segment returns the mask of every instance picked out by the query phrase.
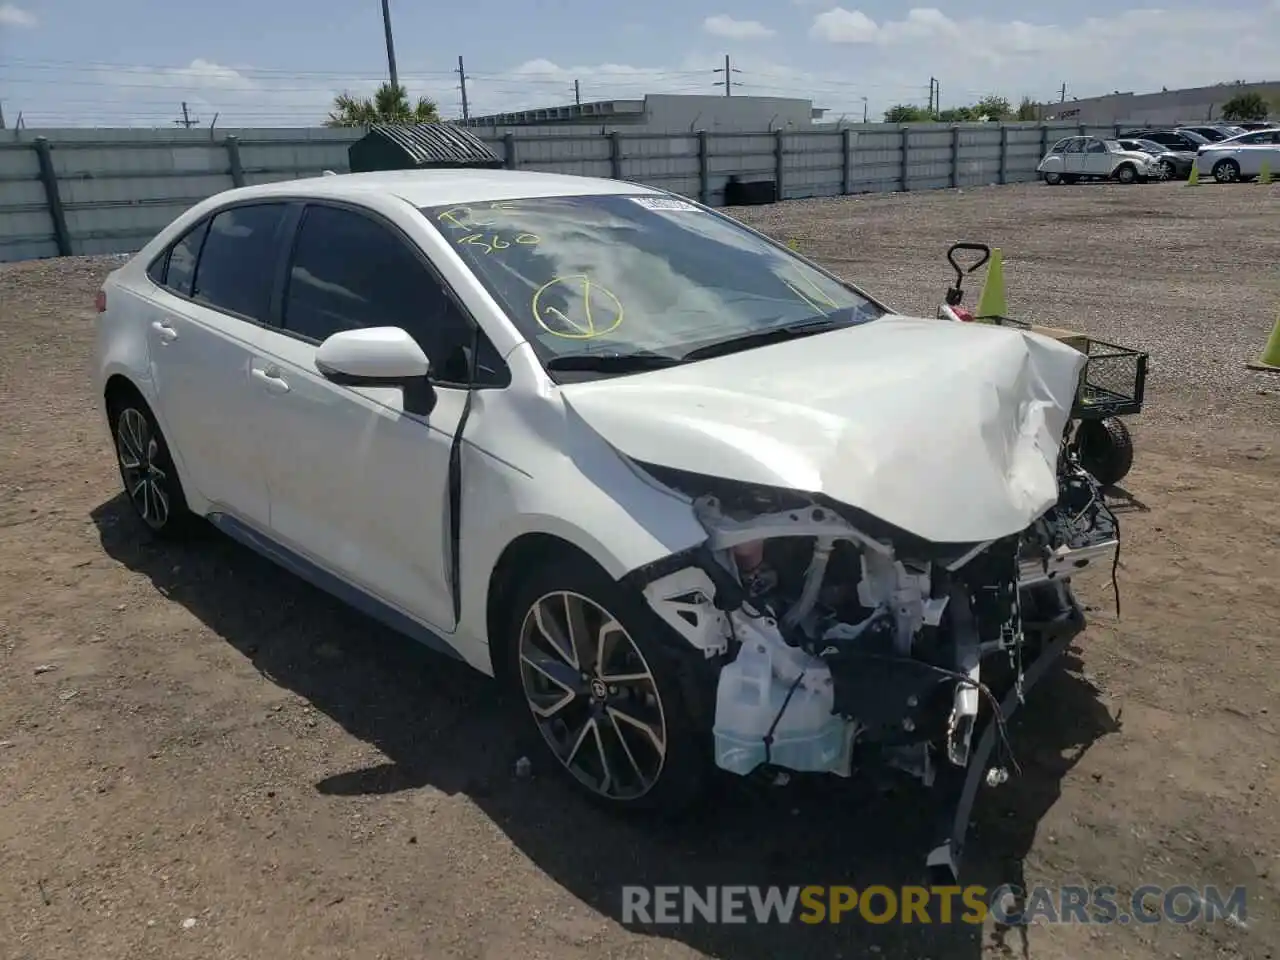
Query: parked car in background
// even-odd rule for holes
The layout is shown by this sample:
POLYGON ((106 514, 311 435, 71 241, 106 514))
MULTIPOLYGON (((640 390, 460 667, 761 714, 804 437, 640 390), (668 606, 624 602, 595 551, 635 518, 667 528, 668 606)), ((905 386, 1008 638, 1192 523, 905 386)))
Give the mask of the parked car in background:
POLYGON ((1080 179, 1113 179, 1126 184, 1161 178, 1163 171, 1158 160, 1150 154, 1139 150, 1125 150, 1118 141, 1086 136, 1064 138, 1054 145, 1038 165, 1037 171, 1049 185, 1077 183, 1080 179))
POLYGON ((1211 142, 1219 142, 1239 135, 1248 131, 1241 127, 1227 124, 1214 124, 1210 125, 1177 127, 1179 132, 1188 131, 1198 134, 1211 142))
POLYGON ((1146 139, 1121 139, 1117 141, 1125 150, 1143 152, 1155 157, 1162 167, 1161 179, 1184 179, 1188 177, 1196 159, 1196 153, 1192 151, 1176 150, 1146 139))
POLYGON ((1257 130, 1268 129, 1277 125, 1277 121, 1273 120, 1266 120, 1262 121, 1239 121, 1234 125, 1242 128, 1246 133, 1257 130))
POLYGON ((1230 183, 1254 178, 1260 174, 1265 163, 1273 174, 1280 174, 1280 126, 1267 129, 1255 131, 1202 147, 1197 154, 1197 165, 1200 175, 1212 175, 1219 183, 1230 183))
POLYGON ((1122 132, 1117 136, 1121 139, 1146 139, 1163 145, 1174 150, 1196 152, 1200 146, 1212 143, 1209 139, 1193 131, 1158 128, 1152 129, 1136 129, 1122 132))

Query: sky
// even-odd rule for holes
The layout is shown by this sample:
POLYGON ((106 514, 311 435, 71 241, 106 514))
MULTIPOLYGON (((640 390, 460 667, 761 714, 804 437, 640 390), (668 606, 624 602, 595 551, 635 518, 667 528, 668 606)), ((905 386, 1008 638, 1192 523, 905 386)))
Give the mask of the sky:
MULTIPOLYGON (((1126 7, 1123 0, 1085 0, 1039 7, 1015 0, 975 0, 924 7, 870 0, 655 0, 609 4, 584 0, 469 0, 459 3, 390 0, 398 73, 411 95, 431 97, 445 118, 461 116, 457 57, 464 57, 470 115, 573 103, 576 80, 583 102, 660 93, 722 93, 724 56, 731 58, 734 95, 801 96, 828 110, 828 118, 876 119, 893 104, 927 102, 930 77, 938 78, 942 108, 970 103, 989 94, 1043 101, 1090 96, 1118 91, 1146 92, 1240 80, 1280 80, 1280 0, 1243 0, 1126 7)), ((388 75, 380 0, 225 0, 202 4, 147 0, 0 0, 0 106, 10 127, 20 112, 28 126, 172 126, 184 102, 199 126, 306 126, 321 123, 336 92, 369 93, 388 75)))

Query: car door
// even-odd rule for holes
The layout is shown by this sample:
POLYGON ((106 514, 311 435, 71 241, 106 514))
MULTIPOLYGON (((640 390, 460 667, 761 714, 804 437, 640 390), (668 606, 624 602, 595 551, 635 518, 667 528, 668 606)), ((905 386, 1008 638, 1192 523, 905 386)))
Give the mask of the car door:
POLYGON ((1261 131, 1242 136, 1219 146, 1231 145, 1234 149, 1229 155, 1238 161, 1242 176, 1256 176, 1261 173, 1262 165, 1266 161, 1272 174, 1280 173, 1276 163, 1280 158, 1280 144, 1276 143, 1279 138, 1275 131, 1261 131))
POLYGON ((1079 176, 1084 175, 1084 160, 1082 151, 1085 138, 1077 137, 1072 137, 1063 148, 1063 170, 1066 175, 1079 176))
POLYGON ((1082 163, 1082 173, 1087 176, 1094 177, 1105 177, 1110 176, 1115 157, 1108 150, 1104 142, 1097 138, 1090 137, 1083 140, 1082 163))
MULTIPOLYGON (((256 414, 254 398, 248 390, 249 363, 268 312, 286 206, 279 203, 258 203, 227 208, 202 221, 172 247, 163 265, 162 284, 150 310, 149 353, 159 412, 166 435, 177 449, 188 479, 216 512, 227 512, 264 528, 270 515, 266 483, 248 425, 256 414)), ((153 281, 161 268, 154 264, 153 281)))
POLYGON ((270 331, 251 362, 252 389, 262 400, 257 433, 270 495, 270 524, 277 539, 385 603, 443 632, 455 627, 450 579, 449 458, 466 397, 465 348, 470 346, 473 326, 414 245, 388 222, 367 211, 339 205, 309 204, 302 215, 286 272, 279 328, 270 331), (436 403, 427 416, 406 412, 402 388, 342 386, 319 374, 314 359, 319 343, 338 331, 377 326, 399 326, 413 335, 431 362, 436 403))

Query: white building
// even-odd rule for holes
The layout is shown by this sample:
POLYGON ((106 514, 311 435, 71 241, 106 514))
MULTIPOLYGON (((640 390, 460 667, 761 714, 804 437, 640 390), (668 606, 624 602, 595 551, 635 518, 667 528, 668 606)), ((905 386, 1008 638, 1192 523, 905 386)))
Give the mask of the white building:
POLYGON ((1272 118, 1280 116, 1280 82, 1234 83, 1142 94, 1123 92, 1092 98, 1071 99, 1061 103, 1042 104, 1043 119, 1061 119, 1086 125, 1167 125, 1204 123, 1222 119, 1222 105, 1234 97, 1244 93, 1257 92, 1271 103, 1272 118))

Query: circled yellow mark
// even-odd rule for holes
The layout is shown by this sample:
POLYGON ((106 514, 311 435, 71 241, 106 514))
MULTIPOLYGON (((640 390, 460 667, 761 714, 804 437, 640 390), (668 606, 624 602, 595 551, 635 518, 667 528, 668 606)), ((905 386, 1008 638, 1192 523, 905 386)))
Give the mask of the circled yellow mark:
POLYGON ((590 339, 606 335, 617 329, 623 322, 624 310, 620 301, 610 290, 592 281, 589 276, 582 274, 554 278, 537 289, 532 297, 532 308, 536 322, 549 334, 568 339, 590 339), (542 301, 547 292, 557 287, 563 288, 559 291, 566 301, 566 310, 553 306, 544 306, 542 301))

